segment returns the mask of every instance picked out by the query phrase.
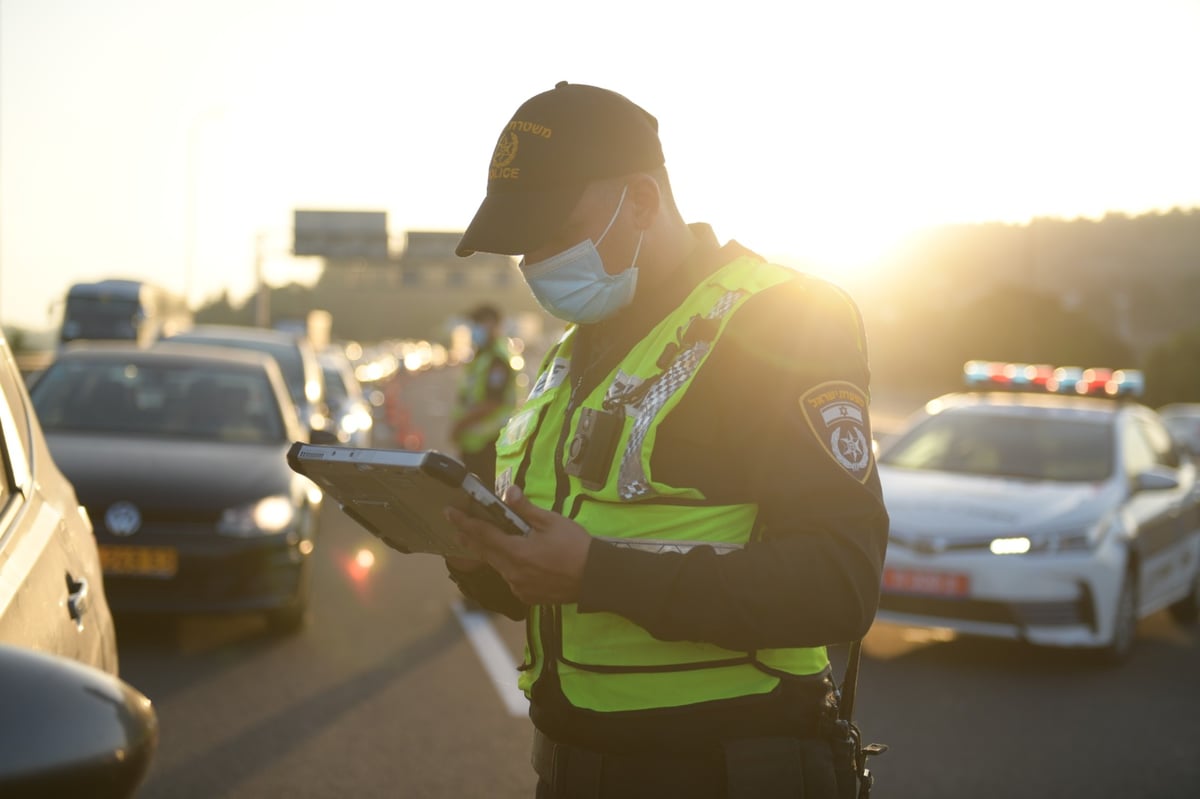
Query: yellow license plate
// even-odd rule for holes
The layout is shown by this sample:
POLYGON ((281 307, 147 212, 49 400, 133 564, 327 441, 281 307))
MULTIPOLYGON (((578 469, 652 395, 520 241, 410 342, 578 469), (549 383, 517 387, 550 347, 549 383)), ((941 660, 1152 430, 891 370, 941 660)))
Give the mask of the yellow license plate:
POLYGON ((133 575, 163 577, 173 577, 178 569, 178 553, 174 548, 162 547, 109 546, 100 546, 99 551, 102 568, 105 574, 120 575, 133 575))

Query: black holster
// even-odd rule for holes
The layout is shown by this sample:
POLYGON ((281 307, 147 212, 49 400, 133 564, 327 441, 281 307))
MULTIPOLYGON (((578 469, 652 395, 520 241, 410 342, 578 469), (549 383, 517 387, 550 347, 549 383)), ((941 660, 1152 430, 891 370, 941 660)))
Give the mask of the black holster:
POLYGON ((857 740, 850 730, 848 722, 839 720, 830 722, 829 739, 833 751, 834 771, 837 783, 839 799, 858 799, 859 795, 858 777, 859 773, 858 763, 857 740))

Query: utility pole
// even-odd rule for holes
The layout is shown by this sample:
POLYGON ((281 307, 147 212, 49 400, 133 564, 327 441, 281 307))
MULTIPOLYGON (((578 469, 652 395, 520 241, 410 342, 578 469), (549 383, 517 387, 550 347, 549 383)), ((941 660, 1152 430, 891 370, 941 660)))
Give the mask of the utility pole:
POLYGON ((195 267, 197 196, 198 189, 197 162, 199 137, 203 127, 208 123, 221 119, 225 113, 221 107, 213 107, 208 109, 194 118, 187 132, 187 153, 185 199, 185 254, 183 288, 185 302, 191 307, 195 267))
POLYGON ((264 277, 265 243, 267 232, 259 231, 255 238, 255 259, 254 257, 256 291, 255 295, 254 316, 255 326, 265 328, 270 326, 270 302, 269 289, 264 277))

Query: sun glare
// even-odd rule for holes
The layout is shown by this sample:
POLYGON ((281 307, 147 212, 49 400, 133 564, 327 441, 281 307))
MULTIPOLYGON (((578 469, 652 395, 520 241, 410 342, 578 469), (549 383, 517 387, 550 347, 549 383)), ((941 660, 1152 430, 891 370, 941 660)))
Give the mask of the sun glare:
POLYGON ((847 218, 776 214, 774 218, 732 207, 726 216, 714 216, 712 221, 721 240, 731 238, 769 259, 785 265, 816 273, 834 279, 857 279, 870 276, 884 261, 887 255, 902 242, 910 230, 893 219, 847 218))

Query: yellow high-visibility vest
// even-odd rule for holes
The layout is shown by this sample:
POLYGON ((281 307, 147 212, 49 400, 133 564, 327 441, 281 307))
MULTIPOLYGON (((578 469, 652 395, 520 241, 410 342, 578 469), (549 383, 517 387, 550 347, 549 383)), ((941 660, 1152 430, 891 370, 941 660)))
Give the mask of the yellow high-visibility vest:
MULTIPOLYGON (((657 428, 676 406, 719 341, 733 312, 754 293, 797 277, 794 271, 746 256, 724 266, 698 286, 676 310, 650 331, 586 397, 576 396, 569 375, 576 328, 570 326, 548 356, 526 402, 515 412, 497 441, 499 491, 515 481, 535 504, 548 509, 556 505, 594 535, 625 546, 678 551, 710 545, 720 552, 738 549, 752 539, 758 510, 757 504, 715 504, 694 487, 669 485, 654 477, 651 464, 657 428), (603 479, 584 482, 567 467, 584 410, 614 414, 621 424, 612 458, 603 479)), ((575 707, 607 712, 671 707, 771 692, 785 674, 810 675, 825 671, 829 663, 825 647, 732 651, 709 643, 659 640, 625 617, 607 612, 581 613, 574 604, 532 607, 528 620, 526 660, 518 683, 527 694, 547 669, 554 669, 565 698, 575 707)))
MULTIPOLYGON (((484 401, 488 391, 488 377, 494 363, 501 360, 508 368, 509 354, 507 348, 500 339, 495 339, 489 347, 476 353, 470 362, 466 364, 463 378, 452 415, 453 419, 461 418, 470 408, 484 401)), ((455 443, 465 452, 478 452, 496 438, 509 418, 516 404, 515 383, 510 374, 500 406, 486 416, 475 421, 457 435, 455 443)))

